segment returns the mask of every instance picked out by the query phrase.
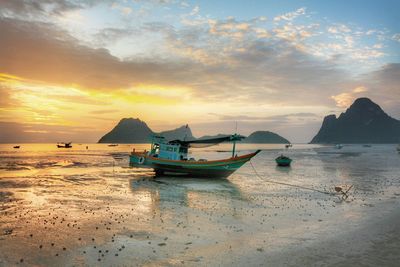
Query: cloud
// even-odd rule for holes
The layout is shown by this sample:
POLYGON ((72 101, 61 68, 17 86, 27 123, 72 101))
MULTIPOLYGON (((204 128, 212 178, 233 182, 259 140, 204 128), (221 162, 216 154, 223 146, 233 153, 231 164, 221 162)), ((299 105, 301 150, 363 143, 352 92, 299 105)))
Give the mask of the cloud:
POLYGON ((308 142, 311 137, 317 130, 320 125, 322 118, 320 115, 308 112, 300 112, 298 113, 292 113, 270 116, 260 116, 238 115, 226 115, 215 113, 210 113, 208 114, 218 118, 218 120, 204 123, 197 123, 191 124, 192 130, 202 135, 209 134, 228 133, 222 129, 234 129, 235 125, 238 124, 239 133, 247 135, 256 130, 267 130, 279 133, 293 141, 300 142, 308 142))
POLYGON ((326 59, 330 58, 339 64, 353 72, 358 74, 370 71, 378 67, 381 63, 384 57, 389 55, 386 51, 387 46, 383 42, 387 37, 388 32, 381 30, 369 30, 365 31, 361 28, 354 25, 348 25, 337 23, 325 25, 325 31, 320 31, 316 34, 315 32, 312 36, 324 37, 323 41, 315 39, 311 39, 311 42, 307 42, 304 46, 304 51, 326 59))
POLYGON ((13 122, 14 123, 8 122, 0 122, 0 142, 2 143, 6 143, 23 142, 28 140, 30 138, 24 139, 26 138, 20 138, 21 134, 22 132, 23 134, 24 129, 21 124, 13 122))
POLYGON ((336 106, 342 108, 346 108, 350 106, 354 101, 356 99, 364 95, 368 90, 365 86, 358 86, 351 90, 351 92, 342 93, 330 97, 336 102, 336 106))
POLYGON ((115 2, 111 4, 111 9, 117 10, 121 12, 120 13, 124 15, 128 15, 132 13, 132 8, 125 6, 123 6, 115 2))
POLYGON ((181 1, 180 4, 182 7, 186 8, 190 6, 186 1, 181 1))
MULTIPOLYGON (((173 30, 165 28, 169 43, 173 52, 185 58, 201 64, 196 66, 196 77, 202 78, 199 85, 194 79, 192 86, 196 87, 193 93, 198 96, 214 99, 221 97, 234 98, 247 98, 253 100, 261 100, 258 96, 264 93, 269 96, 268 100, 274 102, 278 99, 282 101, 293 101, 292 95, 299 87, 306 88, 305 93, 311 95, 314 90, 323 91, 327 90, 336 91, 337 84, 347 79, 348 75, 329 61, 320 60, 309 54, 301 51, 290 41, 280 38, 267 38, 259 39, 257 35, 258 26, 249 21, 237 21, 231 18, 223 21, 209 21, 207 25, 192 27, 187 30, 173 30), (229 94, 233 91, 242 93, 240 94, 229 94), (202 68, 204 64, 206 68, 202 68)), ((299 32, 304 29, 299 27, 299 32)))
MULTIPOLYGON (((162 36, 161 43, 166 51, 163 57, 134 56, 122 59, 115 56, 104 48, 96 49, 83 44, 68 33, 52 24, 33 21, 28 22, 23 20, 2 18, 0 24, 2 39, 0 46, 0 54, 2 61, 1 71, 18 75, 22 77, 60 85, 69 85, 74 84, 84 89, 105 91, 120 90, 130 90, 139 84, 155 84, 169 88, 176 86, 190 88, 186 92, 187 96, 207 101, 216 101, 223 98, 227 101, 248 101, 263 102, 259 95, 267 95, 270 103, 282 103, 301 104, 306 98, 309 104, 318 103, 329 104, 330 96, 338 94, 343 90, 343 86, 351 79, 348 73, 338 68, 335 61, 316 57, 304 49, 303 41, 314 35, 319 24, 301 25, 283 25, 269 31, 259 25, 260 19, 241 21, 231 18, 224 20, 203 20, 201 24, 185 26, 178 28, 166 23, 145 23, 140 27, 105 28, 94 35, 101 45, 130 36, 154 33, 162 36), (232 95, 232 91, 241 93, 232 95), (299 94, 301 98, 292 98, 299 94)), ((376 49, 366 53, 360 51, 354 56, 369 58, 382 56, 376 49)), ((284 17, 292 19, 305 13, 305 9, 299 9, 291 14, 284 17)), ((348 46, 353 46, 355 41, 348 35, 345 40, 348 46)), ((335 46, 339 53, 346 48, 344 44, 335 46)), ((338 25, 342 32, 349 32, 344 25, 338 25)))
POLYGON ((368 94, 371 98, 376 99, 377 103, 381 104, 387 111, 400 120, 400 108, 399 110, 400 102, 400 63, 390 63, 386 64, 377 70, 362 76, 366 84, 369 89, 368 94))
POLYGON ((18 99, 14 99, 12 96, 12 93, 10 88, 5 85, 1 84, 1 79, 0 82, 0 110, 11 107, 19 106, 20 102, 18 99))
POLYGON ((197 15, 199 13, 200 9, 198 5, 194 7, 190 13, 191 16, 197 15))
POLYGON ((289 21, 295 20, 294 19, 301 15, 304 15, 306 13, 306 9, 307 8, 303 7, 296 10, 297 11, 289 12, 288 13, 278 16, 274 17, 274 21, 277 22, 278 22, 282 20, 289 21))
MULTIPOLYGON (((2 41, 0 45, 1 71, 26 78, 65 86, 74 84, 85 89, 107 91, 131 88, 138 84, 157 84, 168 87, 177 86, 192 88, 191 96, 206 100, 215 100, 223 98, 236 101, 242 99, 262 101, 259 96, 269 92, 269 101, 275 102, 279 101, 295 103, 301 103, 301 99, 291 97, 295 95, 301 95, 309 101, 317 103, 324 94, 329 98, 329 94, 336 90, 338 82, 346 79, 346 74, 327 61, 320 61, 298 50, 289 43, 281 40, 259 40, 250 36, 238 42, 234 39, 231 47, 224 37, 214 38, 202 27, 191 29, 174 30, 171 26, 160 24, 146 25, 154 31, 162 31, 176 57, 168 61, 157 59, 132 59, 122 60, 112 55, 106 49, 95 49, 84 45, 64 31, 51 24, 36 22, 28 22, 16 19, 0 18, 0 32, 2 32, 2 41), (233 95, 231 91, 242 93, 233 95), (221 53, 221 47, 227 47, 221 53), (211 41, 215 46, 209 46, 211 41)), ((211 25, 210 30, 215 26, 218 33, 221 29, 253 33, 248 23, 229 20, 211 25)))
POLYGON ((271 116, 258 116, 240 115, 234 116, 236 115, 224 115, 216 113, 208 113, 211 115, 217 116, 219 120, 238 121, 281 121, 281 122, 285 121, 285 122, 290 120, 293 119, 314 118, 319 117, 318 115, 314 113, 303 112, 301 113, 294 113, 286 114, 271 116))
POLYGON ((294 124, 286 122, 274 121, 243 121, 228 120, 224 121, 213 121, 202 123, 191 123, 190 127, 197 137, 205 135, 226 134, 234 133, 237 124, 238 133, 245 135, 248 135, 257 130, 271 131, 279 134, 292 142, 306 143, 310 141, 310 139, 317 132, 321 125, 321 120, 310 121, 303 124, 294 124))
POLYGON ((340 107, 341 108, 345 108, 351 105, 351 104, 355 99, 356 97, 351 93, 343 93, 336 95, 332 96, 332 99, 336 102, 336 106, 340 107))
POLYGON ((367 88, 363 86, 359 86, 359 87, 354 88, 353 92, 356 93, 362 93, 368 91, 368 90, 367 88))
POLYGON ((76 84, 83 87, 97 89, 112 89, 128 87, 136 83, 144 81, 162 81, 168 84, 172 84, 179 79, 174 79, 174 73, 183 73, 188 65, 184 66, 177 62, 140 61, 125 61, 113 56, 105 49, 95 49, 81 44, 64 31, 51 24, 38 22, 28 22, 16 19, 0 18, 0 30, 2 37, 0 44, 0 57, 2 61, 0 68, 1 72, 14 74, 25 78, 63 85, 76 84))
POLYGON ((400 42, 400 33, 397 33, 393 35, 392 38, 394 40, 400 42))
POLYGON ((0 143, 30 143, 37 142, 41 143, 58 142, 67 142, 71 141, 76 142, 92 142, 99 139, 104 133, 98 129, 92 129, 92 127, 76 127, 56 125, 32 124, 0 121, 0 143))
POLYGON ((238 22, 233 18, 229 18, 226 20, 209 20, 208 22, 210 27, 209 32, 213 35, 217 35, 227 37, 240 39, 244 37, 247 32, 249 32, 250 28, 250 23, 244 22, 238 22))
POLYGON ((331 97, 335 102, 338 107, 347 108, 356 98, 363 97, 368 97, 383 107, 382 108, 391 114, 395 117, 400 118, 400 111, 398 107, 400 106, 400 63, 389 63, 391 64, 386 64, 377 70, 361 75, 356 79, 344 86, 342 92, 331 97), (346 90, 346 86, 350 88, 346 90))
POLYGON ((116 109, 104 109, 102 110, 96 110, 89 112, 92 114, 106 114, 118 112, 120 111, 116 109))
POLYGON ((100 30, 93 36, 96 43, 97 44, 101 46, 106 46, 107 44, 114 43, 120 40, 121 39, 128 37, 134 34, 136 35, 140 35, 141 34, 139 30, 130 27, 128 28, 112 28, 108 27, 110 28, 104 28, 100 30))
MULTIPOLYGON (((372 89, 367 92, 351 92, 360 84, 369 89, 380 87, 383 83, 372 86, 368 83, 363 83, 365 76, 358 84, 348 72, 338 65, 339 60, 348 52, 355 57, 367 59, 381 57, 379 47, 357 51, 357 38, 350 35, 352 29, 344 25, 333 25, 341 38, 330 46, 337 50, 332 57, 326 58, 316 56, 311 52, 316 46, 307 44, 307 40, 317 34, 318 24, 301 25, 292 23, 293 19, 305 13, 303 8, 279 18, 280 22, 272 28, 265 28, 263 19, 240 20, 229 18, 222 20, 204 18, 197 14, 193 20, 198 23, 186 24, 177 27, 164 22, 145 22, 139 26, 113 27, 103 29, 94 35, 100 46, 128 37, 132 45, 135 45, 135 36, 158 36, 156 44, 163 47, 162 57, 156 57, 152 54, 134 54, 130 57, 120 58, 103 48, 96 49, 71 36, 69 32, 50 23, 0 17, 0 29, 2 41, 0 44, 1 72, 17 75, 24 78, 62 86, 73 86, 83 91, 117 92, 138 100, 140 95, 145 95, 143 103, 161 93, 160 88, 177 92, 184 97, 171 96, 178 101, 217 103, 221 102, 260 105, 265 104, 287 106, 305 105, 331 106, 334 102, 331 97, 346 93, 351 97, 358 93, 371 93, 372 89), (173 88, 186 88, 182 91, 174 91, 173 88), (140 90, 142 84, 155 86, 145 86, 140 90)), ((70 101, 88 101, 70 95, 70 101)), ((321 43, 320 47, 330 47, 325 43, 321 43)), ((338 100, 347 98, 342 95, 338 100)))
POLYGON ((2 0, 0 3, 1 6, 0 15, 11 16, 18 16, 23 18, 37 16, 46 16, 50 14, 60 15, 62 13, 76 10, 90 7, 96 4, 103 2, 112 2, 106 0, 102 1, 92 0, 81 1, 67 0, 43 0, 39 1, 33 0, 20 0, 14 1, 2 0))
POLYGON ((354 41, 353 37, 348 35, 344 37, 344 39, 346 46, 350 48, 353 47, 354 41))
POLYGON ((308 25, 310 26, 297 25, 287 24, 272 30, 275 34, 275 36, 281 38, 290 42, 294 44, 297 44, 310 37, 314 35, 313 30, 317 27, 319 26, 315 25, 308 25))
POLYGON ((336 34, 343 33, 347 33, 351 32, 351 30, 347 25, 343 24, 336 24, 333 26, 329 26, 328 28, 328 32, 331 33, 336 34))

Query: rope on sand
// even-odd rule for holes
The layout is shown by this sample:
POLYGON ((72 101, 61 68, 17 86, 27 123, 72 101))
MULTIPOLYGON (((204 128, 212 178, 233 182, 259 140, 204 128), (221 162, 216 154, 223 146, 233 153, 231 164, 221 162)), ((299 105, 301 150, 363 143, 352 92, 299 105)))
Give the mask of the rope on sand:
MULTIPOLYGON (((294 187, 317 192, 324 194, 333 196, 337 196, 338 195, 334 192, 325 191, 316 189, 314 188, 298 185, 297 185, 271 180, 266 179, 259 174, 250 160, 250 164, 256 175, 258 177, 264 181, 266 182, 283 185, 294 187)), ((347 196, 347 192, 351 189, 352 186, 345 192, 342 191, 342 195, 343 194, 347 196)))

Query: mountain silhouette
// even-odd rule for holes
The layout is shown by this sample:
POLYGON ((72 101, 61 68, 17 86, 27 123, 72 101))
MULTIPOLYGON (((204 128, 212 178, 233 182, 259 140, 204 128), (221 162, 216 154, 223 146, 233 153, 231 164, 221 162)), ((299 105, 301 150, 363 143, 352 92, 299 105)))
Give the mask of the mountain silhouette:
POLYGON ((157 134, 164 136, 166 140, 170 141, 171 140, 178 140, 176 139, 185 140, 192 140, 196 138, 192 135, 192 133, 190 128, 187 124, 186 126, 182 126, 178 128, 172 130, 164 131, 157 134))
POLYGON ((163 135, 167 140, 182 139, 190 140, 194 139, 191 130, 188 125, 177 128, 173 130, 166 131, 158 133, 153 132, 144 121, 139 120, 141 119, 127 118, 122 118, 119 122, 110 132, 101 137, 98 143, 150 143, 153 135, 163 135))
POLYGON ((311 141, 311 143, 396 143, 400 143, 400 121, 393 118, 388 115, 382 110, 380 106, 375 103, 368 98, 357 98, 354 102, 345 112, 340 114, 340 115, 337 119, 335 115, 329 115, 324 118, 322 125, 318 133, 311 141))
POLYGON ((101 143, 147 143, 151 140, 151 136, 153 133, 151 129, 147 125, 147 124, 139 119, 129 118, 122 118, 119 122, 111 131, 103 136, 98 142, 101 143))
POLYGON ((243 143, 251 143, 266 144, 270 143, 271 144, 273 143, 278 144, 282 143, 285 144, 290 143, 288 140, 277 134, 269 131, 256 131, 252 133, 249 136, 243 140, 243 143))
MULTIPOLYGON (((182 126, 175 129, 161 132, 155 132, 151 130, 145 122, 139 119, 129 118, 122 118, 119 122, 113 129, 102 137, 100 139, 97 143, 150 143, 153 135, 160 135, 165 137, 167 141, 179 139, 182 140, 195 140, 195 139, 189 126, 187 125, 182 126)), ((274 143, 289 143, 288 140, 272 132, 266 131, 256 131, 251 134, 241 142, 246 143, 257 143, 261 144, 274 143)), ((204 136, 198 139, 216 138, 230 135, 220 134, 213 136, 204 136)))

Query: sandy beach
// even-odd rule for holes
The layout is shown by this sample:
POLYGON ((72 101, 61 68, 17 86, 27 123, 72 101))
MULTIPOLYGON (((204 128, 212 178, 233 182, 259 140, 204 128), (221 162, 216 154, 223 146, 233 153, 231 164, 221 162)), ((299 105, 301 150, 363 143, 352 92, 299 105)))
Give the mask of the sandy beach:
MULTIPOLYGON (((0 182, 0 266, 249 266, 396 266, 400 259, 399 221, 400 179, 400 156, 391 145, 374 146, 370 148, 359 146, 346 146, 339 151, 331 147, 300 145, 288 152, 294 160, 292 168, 277 168, 273 159, 281 153, 280 146, 264 145, 264 149, 252 162, 260 176, 256 176, 250 164, 244 166, 228 179, 216 180, 204 179, 154 178, 152 172, 128 167, 126 154, 133 146, 112 147, 90 144, 88 151, 79 145, 68 151, 60 151, 50 145, 39 148, 29 144, 16 152, 1 144, 0 182), (333 185, 353 184, 354 188, 345 202, 338 197, 308 190, 271 183, 269 181, 279 181, 333 192, 333 185)), ((210 150, 204 149, 197 152, 199 157, 225 157, 224 146, 210 150)), ((250 152, 255 145, 242 145, 238 153, 250 152)), ((146 147, 138 144, 137 149, 146 147)))

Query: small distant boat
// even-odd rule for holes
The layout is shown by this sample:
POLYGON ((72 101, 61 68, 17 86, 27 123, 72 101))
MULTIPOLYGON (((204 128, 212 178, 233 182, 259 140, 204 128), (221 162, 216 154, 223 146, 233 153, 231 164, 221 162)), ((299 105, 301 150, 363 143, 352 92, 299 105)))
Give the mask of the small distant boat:
POLYGON ((343 145, 341 144, 336 144, 335 147, 337 149, 342 149, 343 147, 343 145))
POLYGON ((150 151, 139 152, 133 151, 130 155, 130 166, 145 168, 152 168, 155 172, 157 176, 163 175, 168 176, 184 176, 195 177, 218 178, 226 178, 260 152, 259 150, 249 154, 238 156, 235 152, 235 147, 236 141, 239 141, 245 137, 240 135, 234 134, 229 136, 217 138, 188 141, 182 140, 177 140, 167 141, 163 136, 154 136, 152 142, 150 151), (200 148, 215 145, 223 142, 233 142, 232 157, 219 160, 196 159, 188 157, 188 148, 200 148))
POLYGON ((71 142, 67 143, 57 143, 57 147, 60 148, 72 148, 71 142))
POLYGON ((293 144, 286 144, 285 147, 287 149, 293 146, 291 145, 293 144))
POLYGON ((288 157, 283 155, 280 156, 275 159, 275 160, 278 166, 286 167, 290 166, 290 165, 292 161, 293 160, 288 157))
POLYGON ((107 146, 112 147, 118 146, 118 144, 110 144, 107 146))
POLYGON ((363 147, 371 147, 371 145, 369 144, 364 144, 363 147))
POLYGON ((17 146, 12 147, 15 149, 19 149, 21 147, 19 145, 17 146))

